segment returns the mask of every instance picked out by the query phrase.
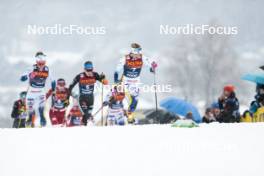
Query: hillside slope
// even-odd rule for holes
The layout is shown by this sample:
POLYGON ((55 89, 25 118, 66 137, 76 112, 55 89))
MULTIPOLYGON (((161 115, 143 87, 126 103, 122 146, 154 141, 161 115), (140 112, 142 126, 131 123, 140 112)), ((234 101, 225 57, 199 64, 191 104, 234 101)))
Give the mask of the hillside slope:
POLYGON ((40 176, 57 175, 67 176, 74 175, 89 175, 93 176, 98 175, 109 175, 121 176, 125 175, 134 176, 138 175, 163 176, 204 175, 202 176, 245 175, 263 175, 264 147, 262 134, 264 134, 264 123, 252 124, 239 124, 218 124, 202 125, 198 128, 186 129, 175 128, 165 125, 132 126, 120 127, 90 127, 68 128, 13 129, 0 129, 0 176, 7 176, 12 175, 27 176, 36 175, 40 176))

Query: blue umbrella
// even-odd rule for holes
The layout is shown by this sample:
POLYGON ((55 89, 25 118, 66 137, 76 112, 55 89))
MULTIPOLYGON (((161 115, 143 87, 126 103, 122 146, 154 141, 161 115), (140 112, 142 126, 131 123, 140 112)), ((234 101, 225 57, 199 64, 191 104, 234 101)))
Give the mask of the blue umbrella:
POLYGON ((193 105, 191 103, 184 101, 186 100, 179 99, 173 97, 165 99, 160 102, 160 106, 164 108, 168 111, 179 115, 186 116, 186 115, 188 112, 192 112, 193 116, 195 122, 201 122, 202 119, 199 113, 197 108, 193 105))
POLYGON ((241 79, 253 82, 259 84, 264 84, 264 74, 247 74, 243 76, 242 77, 241 79))

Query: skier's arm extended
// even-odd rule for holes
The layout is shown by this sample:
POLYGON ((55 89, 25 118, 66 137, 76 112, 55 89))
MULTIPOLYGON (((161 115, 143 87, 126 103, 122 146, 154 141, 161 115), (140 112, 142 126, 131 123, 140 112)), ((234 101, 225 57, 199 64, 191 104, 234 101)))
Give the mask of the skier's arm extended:
POLYGON ((49 80, 51 84, 51 88, 52 92, 54 92, 56 87, 56 83, 55 79, 53 79, 52 73, 50 70, 49 73, 48 80, 49 80))
POLYGON ((28 67, 27 71, 22 74, 20 78, 20 81, 24 82, 27 81, 31 72, 31 69, 29 68, 28 67))
POLYGON ((94 73, 96 80, 101 82, 102 84, 107 85, 108 84, 108 80, 107 82, 105 75, 103 73, 100 75, 96 72, 94 72, 94 73))
POLYGON ((104 102, 103 101, 103 106, 107 106, 110 102, 110 101, 112 98, 112 91, 110 91, 106 96, 104 102))
POLYGON ((51 88, 46 94, 46 99, 47 99, 51 96, 53 92, 51 88))
POLYGON ((72 83, 70 84, 69 89, 69 95, 67 96, 70 96, 72 92, 72 91, 75 86, 80 80, 80 75, 77 75, 74 79, 72 83))
POLYGON ((123 69, 125 62, 125 57, 124 57, 122 58, 121 58, 114 73, 114 81, 115 83, 119 82, 119 75, 123 70, 123 69))

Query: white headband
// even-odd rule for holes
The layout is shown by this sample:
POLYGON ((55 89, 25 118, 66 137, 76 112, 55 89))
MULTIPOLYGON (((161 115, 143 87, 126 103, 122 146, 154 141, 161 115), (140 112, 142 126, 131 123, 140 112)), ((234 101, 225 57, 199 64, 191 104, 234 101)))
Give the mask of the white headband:
POLYGON ((35 57, 37 58, 36 59, 39 61, 46 61, 46 56, 44 55, 39 55, 35 57))
POLYGON ((142 48, 131 48, 131 53, 136 54, 141 54, 141 52, 142 48))

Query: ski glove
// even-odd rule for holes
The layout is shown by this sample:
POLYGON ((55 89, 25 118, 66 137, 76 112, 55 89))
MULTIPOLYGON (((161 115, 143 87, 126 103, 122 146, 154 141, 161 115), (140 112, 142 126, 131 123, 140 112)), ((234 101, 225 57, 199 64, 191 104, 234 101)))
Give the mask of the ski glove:
POLYGON ((56 88, 56 81, 52 81, 51 84, 52 91, 54 92, 56 88))
POLYGON ((28 78, 28 76, 26 75, 22 76, 21 76, 20 80, 23 82, 27 80, 28 78))
POLYGON ((101 80, 105 79, 105 74, 103 73, 101 73, 100 78, 101 80))
POLYGON ((64 106, 67 107, 69 106, 69 100, 67 98, 64 102, 64 106))
POLYGON ((108 80, 107 79, 103 79, 102 82, 103 85, 108 85, 108 80))
POLYGON ((155 73, 157 66, 158 66, 156 62, 154 60, 151 64, 150 72, 155 73))
POLYGON ((109 102, 108 101, 104 101, 103 104, 103 106, 108 106, 109 102))
POLYGON ((119 82, 118 77, 118 72, 115 72, 114 75, 114 82, 117 83, 119 82))

